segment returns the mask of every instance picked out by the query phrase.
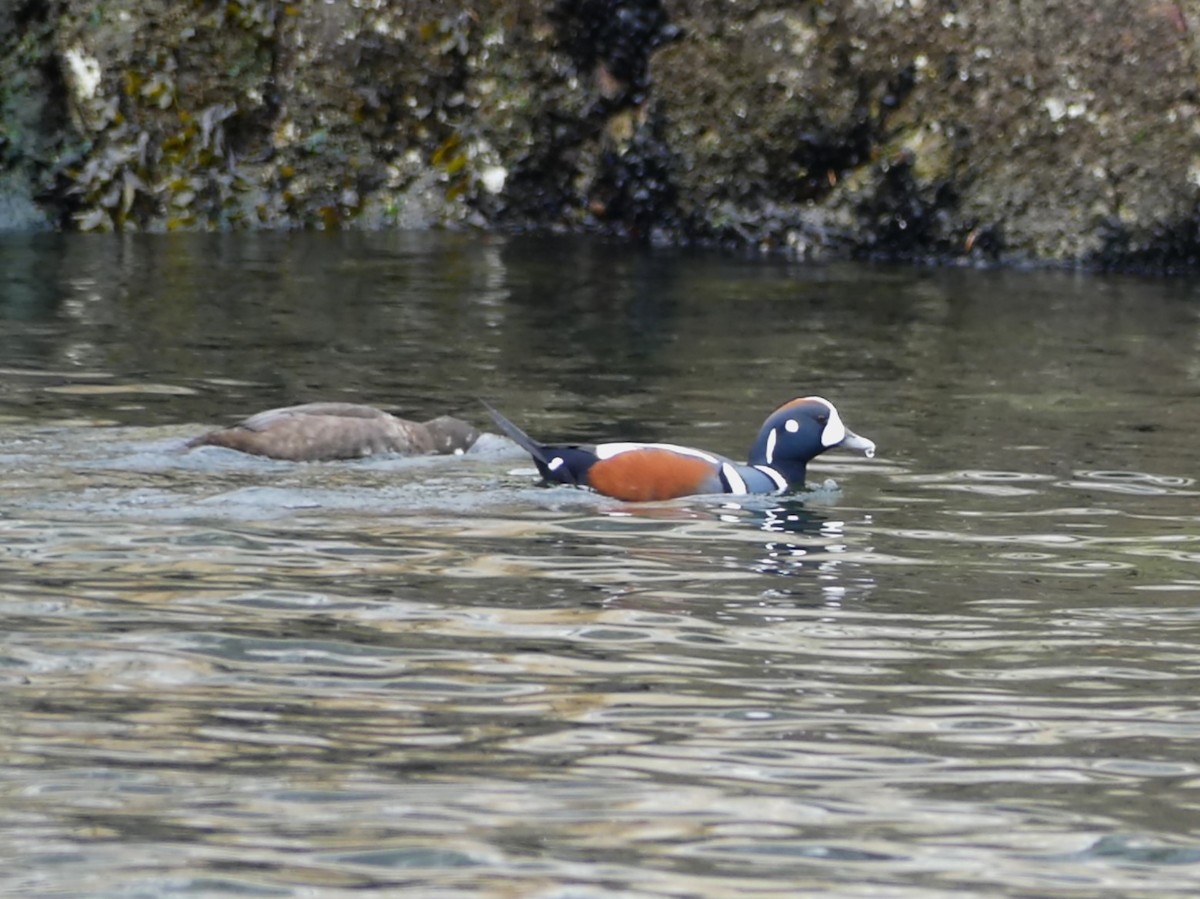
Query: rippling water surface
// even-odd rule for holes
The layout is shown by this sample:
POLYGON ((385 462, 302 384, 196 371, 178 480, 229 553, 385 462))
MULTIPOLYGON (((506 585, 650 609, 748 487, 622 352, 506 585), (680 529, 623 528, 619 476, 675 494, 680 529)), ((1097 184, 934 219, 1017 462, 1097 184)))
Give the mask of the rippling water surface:
POLYGON ((51 896, 357 896, 372 892, 429 896, 1194 896, 1200 888, 1200 520, 1195 446, 1200 427, 1200 291, 1193 283, 1039 273, 824 267, 563 241, 446 235, 244 236, 208 238, 9 237, 0 242, 0 747, 0 893, 51 896), (817 460, 807 494, 732 502, 710 497, 633 507, 566 488, 538 489, 527 457, 492 435, 465 457, 291 465, 210 448, 182 452, 185 437, 270 406, 317 399, 362 399, 423 418, 449 411, 485 423, 474 397, 485 396, 540 437, 670 439, 741 456, 766 412, 792 395, 815 392, 836 400, 848 425, 879 443, 877 459, 832 453, 817 460))

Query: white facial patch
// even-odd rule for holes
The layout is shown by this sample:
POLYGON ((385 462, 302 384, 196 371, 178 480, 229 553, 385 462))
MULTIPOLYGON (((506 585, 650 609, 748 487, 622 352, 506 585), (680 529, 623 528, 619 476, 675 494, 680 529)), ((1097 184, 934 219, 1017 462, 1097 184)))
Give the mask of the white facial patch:
POLYGON ((833 404, 826 400, 814 396, 813 400, 822 404, 827 408, 829 417, 822 432, 821 439, 822 445, 827 448, 840 444, 846 437, 846 429, 840 418, 839 414, 833 404))
POLYGON ((721 471, 730 488, 729 492, 733 494, 748 494, 748 489, 746 483, 737 470, 730 464, 726 462, 721 464, 721 471))
POLYGON ((765 458, 768 464, 773 463, 774 452, 778 436, 778 429, 772 429, 767 438, 765 453, 765 458))
POLYGON ((795 433, 799 430, 800 426, 798 421, 794 419, 790 419, 785 422, 785 429, 790 433, 795 433))

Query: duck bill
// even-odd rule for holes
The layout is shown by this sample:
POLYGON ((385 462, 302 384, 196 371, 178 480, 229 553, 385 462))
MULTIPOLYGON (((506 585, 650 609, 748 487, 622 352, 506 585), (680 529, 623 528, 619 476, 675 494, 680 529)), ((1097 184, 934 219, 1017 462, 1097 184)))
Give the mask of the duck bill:
POLYGON ((847 430, 845 438, 837 445, 841 448, 860 451, 868 458, 873 458, 876 450, 876 446, 874 442, 851 431, 847 430))

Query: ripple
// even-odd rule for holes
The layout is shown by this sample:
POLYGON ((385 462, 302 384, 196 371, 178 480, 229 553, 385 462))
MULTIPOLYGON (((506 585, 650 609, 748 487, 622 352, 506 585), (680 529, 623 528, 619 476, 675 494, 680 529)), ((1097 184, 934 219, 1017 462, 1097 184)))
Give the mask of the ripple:
POLYGON ((1075 471, 1075 480, 1057 481, 1055 486, 1070 489, 1098 491, 1135 496, 1197 496, 1199 491, 1184 489, 1195 485, 1195 479, 1172 475, 1160 475, 1128 471, 1085 471, 1075 471))
POLYGON ((1191 486, 1195 484, 1195 479, 1191 478, 1171 475, 1158 475, 1140 472, 1126 471, 1077 471, 1076 476, 1081 478, 1105 482, 1152 484, 1165 487, 1176 487, 1191 486))
POLYGON ((1091 572, 1122 571, 1133 570, 1136 566, 1132 563, 1098 559, 1075 559, 1056 561, 1047 563, 1048 568, 1072 571, 1091 572))
MULTIPOLYGON (((1001 866, 981 890, 1022 887, 1042 896, 1066 879, 1123 893, 1180 880, 1160 867, 1133 874, 1108 857, 1073 858, 1097 832, 1161 828, 1164 789, 1181 816, 1200 811, 1180 785, 1200 780, 1196 767, 1195 538, 1189 516, 1135 499, 1066 505, 1049 475, 980 470, 919 477, 862 467, 840 492, 730 503, 714 497, 632 508, 576 491, 511 487, 500 472, 507 458, 469 460, 465 466, 386 464, 302 467, 212 458, 180 459, 131 433, 126 447, 78 467, 71 429, 44 436, 48 462, 24 451, 0 525, 0 610, 8 637, 0 664, 14 732, 0 818, 39 893, 87 876, 168 893, 162 871, 185 871, 180 882, 221 883, 235 865, 256 890, 293 892, 297 882, 356 892, 419 882, 425 891, 538 893, 549 883, 668 896, 722 889, 790 895, 799 879, 847 896, 883 880, 924 899, 930 880, 904 882, 910 867, 934 872, 958 894, 978 887, 954 859, 1001 866), (872 493, 871 477, 913 494, 935 486, 920 502, 872 493), (57 851, 64 863, 34 876, 28 861, 57 851)), ((1077 483, 1183 490, 1190 482, 1076 473, 1077 483)))

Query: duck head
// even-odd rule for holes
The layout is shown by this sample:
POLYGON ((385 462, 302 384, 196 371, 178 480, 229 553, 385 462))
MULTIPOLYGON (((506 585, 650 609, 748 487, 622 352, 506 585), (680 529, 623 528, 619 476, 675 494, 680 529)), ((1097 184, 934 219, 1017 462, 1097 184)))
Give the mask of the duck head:
POLYGON ((440 454, 453 454, 458 455, 466 452, 479 438, 480 432, 468 422, 449 416, 441 416, 424 423, 434 446, 433 451, 440 454))
POLYGON ((869 458, 875 455, 875 442, 858 435, 846 428, 835 406, 825 398, 810 396, 792 400, 776 409, 765 421, 749 454, 749 464, 768 466, 783 475, 792 487, 803 486, 807 462, 833 447, 861 451, 869 458))

